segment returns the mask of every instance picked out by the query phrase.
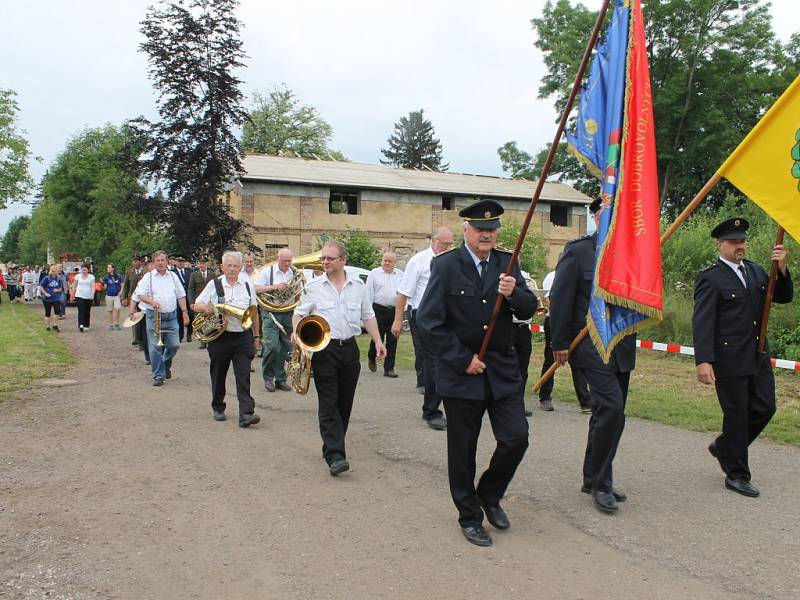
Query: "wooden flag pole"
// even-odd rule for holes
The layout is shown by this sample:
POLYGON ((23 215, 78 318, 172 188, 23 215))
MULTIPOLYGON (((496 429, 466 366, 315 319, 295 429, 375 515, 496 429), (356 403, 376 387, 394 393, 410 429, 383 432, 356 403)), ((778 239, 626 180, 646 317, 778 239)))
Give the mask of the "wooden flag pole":
MULTIPOLYGON (((719 181, 721 177, 720 173, 715 173, 706 183, 660 238, 660 243, 663 248, 664 245, 702 201, 706 198, 719 181)), ((559 366, 555 361, 533 386, 533 392, 538 392, 541 387, 552 377, 559 366)), ((570 344, 568 350, 570 355, 587 336, 589 331, 588 327, 584 327, 577 335, 570 344)), ((763 332, 761 337, 763 340, 763 332)))
MULTIPOLYGON (((770 314, 772 301, 774 294, 778 270, 778 262, 774 260, 772 262, 766 295, 762 312, 760 328, 758 340, 757 359, 757 368, 760 368, 765 358, 765 350, 767 326, 770 314)), ((784 228, 779 226, 777 231, 775 245, 783 244, 784 234, 784 228)))
MULTIPOLYGON (((598 38, 610 1, 604 0, 582 59, 571 91, 559 122, 558 127, 541 173, 525 219, 521 227, 520 234, 508 265, 505 275, 510 275, 515 266, 531 220, 545 182, 553 161, 570 112, 580 88, 594 47, 598 38)), ((498 294, 478 355, 478 360, 483 360, 505 296, 498 294)))

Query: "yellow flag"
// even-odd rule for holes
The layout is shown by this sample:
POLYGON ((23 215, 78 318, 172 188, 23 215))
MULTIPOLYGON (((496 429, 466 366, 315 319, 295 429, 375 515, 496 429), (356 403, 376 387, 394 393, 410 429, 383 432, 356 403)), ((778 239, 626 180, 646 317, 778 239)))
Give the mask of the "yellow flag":
POLYGON ((717 171, 732 183, 766 212, 796 240, 800 242, 800 77, 799 75, 717 171))

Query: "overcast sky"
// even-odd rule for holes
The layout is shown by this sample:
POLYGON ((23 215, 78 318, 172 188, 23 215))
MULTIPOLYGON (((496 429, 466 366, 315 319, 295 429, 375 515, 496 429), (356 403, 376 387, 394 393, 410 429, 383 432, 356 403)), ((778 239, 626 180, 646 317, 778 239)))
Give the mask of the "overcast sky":
MULTIPOLYGON (((549 100, 537 100, 538 83, 545 71, 541 55, 534 47, 530 19, 540 15, 545 0, 424 0, 397 2, 331 0, 242 0, 239 16, 246 26, 242 31, 248 67, 240 73, 248 106, 254 91, 266 92, 282 82, 295 91, 303 102, 315 106, 335 130, 331 146, 356 162, 377 163, 394 123, 409 112, 423 107, 441 140, 450 171, 491 175, 503 175, 495 149, 512 139, 531 152, 553 139, 556 115, 549 100)), ((150 2, 135 0, 0 0, 0 53, 3 57, 0 86, 18 91, 21 127, 26 130, 33 154, 44 159, 31 168, 37 181, 74 133, 85 127, 100 126, 140 115, 155 117, 155 97, 146 73, 146 59, 137 49, 142 40, 138 27, 150 2)), ((798 0, 773 0, 774 28, 783 41, 800 28, 798 0)), ((0 212, 0 235, 14 216, 31 212, 29 206, 14 205, 0 212)), ((591 8, 598 9, 602 0, 583 0, 591 8)))

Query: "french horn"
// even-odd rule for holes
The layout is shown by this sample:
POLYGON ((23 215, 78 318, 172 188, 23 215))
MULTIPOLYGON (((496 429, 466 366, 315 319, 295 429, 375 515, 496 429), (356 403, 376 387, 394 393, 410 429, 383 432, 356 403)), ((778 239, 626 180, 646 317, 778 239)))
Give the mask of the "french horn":
POLYGON ((291 358, 285 362, 285 369, 293 389, 297 394, 305 395, 308 390, 312 373, 311 360, 313 353, 322 350, 329 344, 331 337, 330 325, 323 317, 316 315, 309 315, 300 320, 295 330, 295 336, 296 344, 292 351, 291 358))
POLYGON ((251 328, 253 322, 257 317, 258 310, 256 306, 250 306, 246 308, 241 308, 228 304, 213 303, 216 310, 214 314, 198 313, 192 322, 193 332, 194 338, 203 343, 208 343, 213 341, 220 337, 226 328, 226 321, 227 317, 232 317, 240 321, 241 325, 244 330, 251 328))
MULTIPOLYGON (((301 269, 306 268, 316 270, 321 270, 321 250, 314 253, 294 258, 291 268, 293 275, 291 279, 284 288, 277 289, 271 292, 262 292, 257 294, 257 302, 264 309, 271 312, 282 313, 293 311, 300 302, 301 296, 306 284, 306 278, 301 269)), ((276 266, 274 262, 266 265, 260 269, 254 280, 258 279, 264 270, 276 266)))

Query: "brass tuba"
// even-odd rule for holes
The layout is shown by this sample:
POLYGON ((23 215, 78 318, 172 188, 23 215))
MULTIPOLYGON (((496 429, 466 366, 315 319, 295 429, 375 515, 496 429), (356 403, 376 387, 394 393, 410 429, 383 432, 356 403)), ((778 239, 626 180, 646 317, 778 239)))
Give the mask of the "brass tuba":
POLYGON ((250 306, 246 308, 241 308, 228 304, 213 303, 216 311, 213 315, 202 313, 198 313, 192 322, 193 332, 194 337, 202 343, 208 343, 215 340, 222 335, 226 327, 226 320, 228 316, 235 318, 240 321, 243 329, 250 329, 257 316, 257 306, 250 306))
MULTIPOLYGON (((291 312, 297 307, 306 283, 306 279, 301 269, 306 268, 317 270, 321 270, 321 250, 314 253, 294 258, 291 268, 293 275, 292 279, 284 288, 268 292, 257 293, 257 300, 259 305, 266 310, 278 313, 291 312)), ((265 269, 275 266, 275 262, 265 265, 254 278, 254 282, 265 269)))
POLYGON ((299 322, 295 331, 295 339, 297 343, 292 352, 290 360, 286 361, 285 368, 293 389, 298 394, 303 395, 307 393, 311 377, 311 357, 313 353, 322 350, 329 344, 331 337, 330 326, 326 319, 317 315, 308 315, 299 322))

